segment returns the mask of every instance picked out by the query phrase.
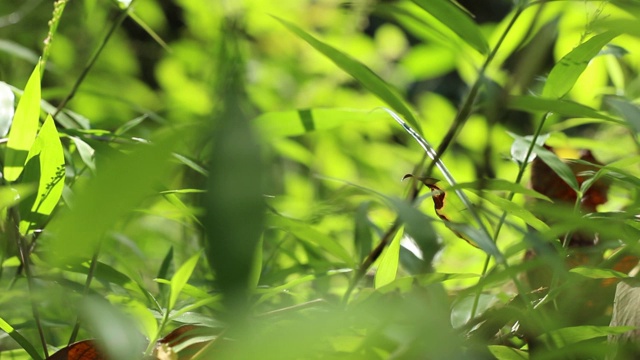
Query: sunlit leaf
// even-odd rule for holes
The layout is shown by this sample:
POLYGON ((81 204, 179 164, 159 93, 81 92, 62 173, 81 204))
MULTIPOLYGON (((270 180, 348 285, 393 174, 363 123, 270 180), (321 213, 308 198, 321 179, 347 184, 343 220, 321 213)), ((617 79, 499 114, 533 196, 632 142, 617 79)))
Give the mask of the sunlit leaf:
POLYGON ((608 31, 601 34, 596 35, 578 46, 562 58, 552 69, 546 81, 542 94, 543 97, 556 98, 561 98, 572 88, 579 77, 586 68, 590 60, 596 56, 606 44, 620 34, 614 31, 608 31))
MULTIPOLYGON (((529 162, 533 161, 535 159, 536 155, 535 151, 532 150, 528 158, 527 155, 531 146, 531 142, 534 137, 530 135, 522 137, 512 133, 508 132, 509 135, 515 139, 511 147, 511 158, 518 163, 529 162)), ((549 138, 550 134, 542 134, 537 137, 535 143, 541 147, 546 141, 549 138)))
POLYGON ((370 69, 358 61, 348 55, 317 39, 298 27, 292 23, 276 17, 276 19, 292 32, 304 40, 332 61, 343 70, 353 77, 376 96, 387 103, 392 108, 399 113, 413 126, 420 131, 420 126, 413 112, 409 106, 396 90, 388 84, 370 69))
POLYGON ((37 226, 43 224, 44 220, 52 213, 59 201, 64 187, 65 171, 65 163, 62 145, 52 117, 48 116, 40 130, 27 158, 22 182, 29 183, 38 183, 38 191, 30 209, 26 208, 24 212, 24 217, 20 223, 20 232, 25 235, 37 226))
POLYGON ((479 52, 484 54, 490 50, 486 40, 482 35, 480 29, 472 19, 454 3, 448 0, 414 0, 412 1, 428 12, 453 31, 462 39, 479 52))
POLYGON ((597 326, 586 325, 582 326, 567 327, 556 330, 553 330, 540 336, 539 339, 545 342, 557 344, 559 346, 575 343, 586 340, 604 337, 611 335, 621 334, 635 329, 635 326, 619 326, 615 327, 603 326, 597 326))
POLYGON ((374 280, 374 287, 377 289, 390 283, 396 279, 398 269, 399 261, 400 241, 403 235, 403 231, 398 231, 388 247, 385 249, 380 258, 374 280))
POLYGON ((598 279, 621 278, 628 278, 629 276, 621 272, 610 269, 593 268, 581 266, 579 266, 570 270, 570 272, 575 273, 588 278, 598 279))
POLYGON ((29 195, 33 194, 36 190, 36 186, 33 184, 21 184, 17 185, 0 187, 0 210, 2 210, 13 205, 18 204, 23 200, 28 199, 29 195))
POLYGON ((30 76, 23 94, 17 106, 11 127, 8 135, 9 139, 7 145, 4 162, 4 178, 8 181, 15 181, 22 173, 28 153, 35 139, 38 128, 39 122, 41 91, 40 84, 40 67, 38 64, 30 76))
POLYGON ((171 311, 174 307, 179 296, 183 288, 191 276, 194 270, 201 255, 201 253, 197 253, 190 258, 181 265, 175 273, 170 282, 170 293, 169 302, 167 307, 167 311, 171 311))
POLYGON ((382 112, 370 110, 365 110, 342 108, 316 108, 292 111, 272 112, 265 113, 257 117, 253 121, 261 135, 268 139, 280 137, 301 135, 308 132, 331 129, 346 124, 357 121, 374 121, 384 119, 386 116, 382 112))
POLYGON ((523 185, 515 183, 502 179, 482 179, 470 182, 459 183, 454 187, 448 188, 448 190, 453 190, 457 188, 462 189, 469 189, 473 191, 475 189, 512 192, 518 194, 522 194, 531 197, 548 201, 552 201, 548 197, 533 190, 525 187, 523 185))
POLYGON ((492 355, 498 360, 525 360, 530 358, 527 352, 511 347, 500 345, 489 345, 488 348, 492 355))
POLYGON ((549 99, 526 95, 520 96, 510 96, 507 105, 511 109, 520 110, 530 112, 550 112, 569 117, 592 118, 604 120, 620 124, 624 124, 624 122, 615 118, 601 113, 589 107, 569 100, 549 99))
POLYGON ((14 340, 34 359, 38 360, 42 360, 42 358, 30 342, 13 327, 8 323, 4 319, 0 318, 0 328, 14 340))

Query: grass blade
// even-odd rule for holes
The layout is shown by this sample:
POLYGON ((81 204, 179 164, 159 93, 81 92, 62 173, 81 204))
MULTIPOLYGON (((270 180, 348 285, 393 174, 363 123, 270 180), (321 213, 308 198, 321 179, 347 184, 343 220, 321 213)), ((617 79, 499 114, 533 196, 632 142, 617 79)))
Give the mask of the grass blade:
POLYGON ((432 15, 454 32, 463 40, 472 47, 484 55, 489 52, 489 47, 487 42, 479 28, 476 24, 464 11, 449 0, 413 0, 413 2, 421 7, 432 15))

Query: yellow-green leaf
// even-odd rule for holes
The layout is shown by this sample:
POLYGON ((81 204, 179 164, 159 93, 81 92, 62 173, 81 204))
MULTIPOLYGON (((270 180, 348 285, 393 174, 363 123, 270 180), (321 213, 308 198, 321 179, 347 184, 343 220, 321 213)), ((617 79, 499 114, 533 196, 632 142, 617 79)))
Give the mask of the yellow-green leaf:
POLYGON ((21 99, 18 104, 8 136, 7 149, 5 154, 4 169, 4 178, 11 182, 17 180, 22 173, 27 156, 35 140, 39 121, 41 93, 40 74, 40 68, 38 64, 30 76, 21 99))

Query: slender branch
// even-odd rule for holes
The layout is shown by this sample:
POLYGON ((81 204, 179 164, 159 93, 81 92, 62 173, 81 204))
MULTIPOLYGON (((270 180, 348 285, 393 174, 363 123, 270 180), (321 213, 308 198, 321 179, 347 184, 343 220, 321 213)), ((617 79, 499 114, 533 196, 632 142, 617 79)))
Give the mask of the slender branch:
MULTIPOLYGON (((478 77, 472 86, 454 120, 442 141, 433 155, 432 160, 424 171, 424 176, 429 176, 445 151, 449 148, 458 132, 464 125, 472 112, 473 106, 480 90, 486 70, 494 58, 501 45, 523 10, 523 7, 518 7, 507 27, 479 70, 478 77)), ((382 237, 379 244, 375 247, 359 268, 351 282, 343 298, 343 302, 347 303, 351 294, 359 282, 364 276, 372 264, 378 259, 381 254, 383 249, 386 247, 400 227, 402 220, 398 217, 382 237)), ((422 187, 421 183, 411 189, 408 199, 411 203, 414 203, 422 187)))
POLYGON ((13 221, 14 230, 16 238, 19 255, 24 270, 30 297, 30 301, 32 312, 38 331, 39 338, 42 346, 45 358, 49 358, 48 350, 40 315, 38 308, 35 303, 34 298, 35 287, 33 283, 33 276, 29 261, 29 252, 24 237, 18 232, 19 216, 15 207, 10 209, 11 217, 13 221))
POLYGON ((52 116, 55 118, 75 95, 80 86, 92 68, 106 46, 111 37, 127 17, 129 12, 135 0, 132 0, 128 7, 121 11, 121 12, 114 22, 98 48, 93 54, 86 66, 83 69, 79 77, 74 84, 70 92, 62 101, 58 106, 52 116))

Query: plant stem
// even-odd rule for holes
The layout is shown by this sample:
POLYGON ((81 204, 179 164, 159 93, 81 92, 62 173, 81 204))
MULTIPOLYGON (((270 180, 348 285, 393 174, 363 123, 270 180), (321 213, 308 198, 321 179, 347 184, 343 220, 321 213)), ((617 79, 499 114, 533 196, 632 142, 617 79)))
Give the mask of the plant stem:
MULTIPOLYGON (((98 257, 100 250, 101 246, 101 242, 100 242, 91 260, 91 261, 84 288, 82 298, 84 299, 88 294, 92 280, 94 276, 98 261, 98 257)), ((80 318, 81 317, 77 316, 75 324, 68 342, 68 345, 70 345, 76 341, 77 335, 79 331, 80 325, 80 318)))
POLYGON ((95 51, 87 64, 83 69, 80 75, 74 84, 70 92, 62 101, 58 106, 52 116, 55 118, 75 95, 80 86, 92 68, 108 42, 117 29, 127 17, 129 12, 135 0, 132 0, 127 8, 123 9, 112 25, 108 32, 96 51, 95 51))

